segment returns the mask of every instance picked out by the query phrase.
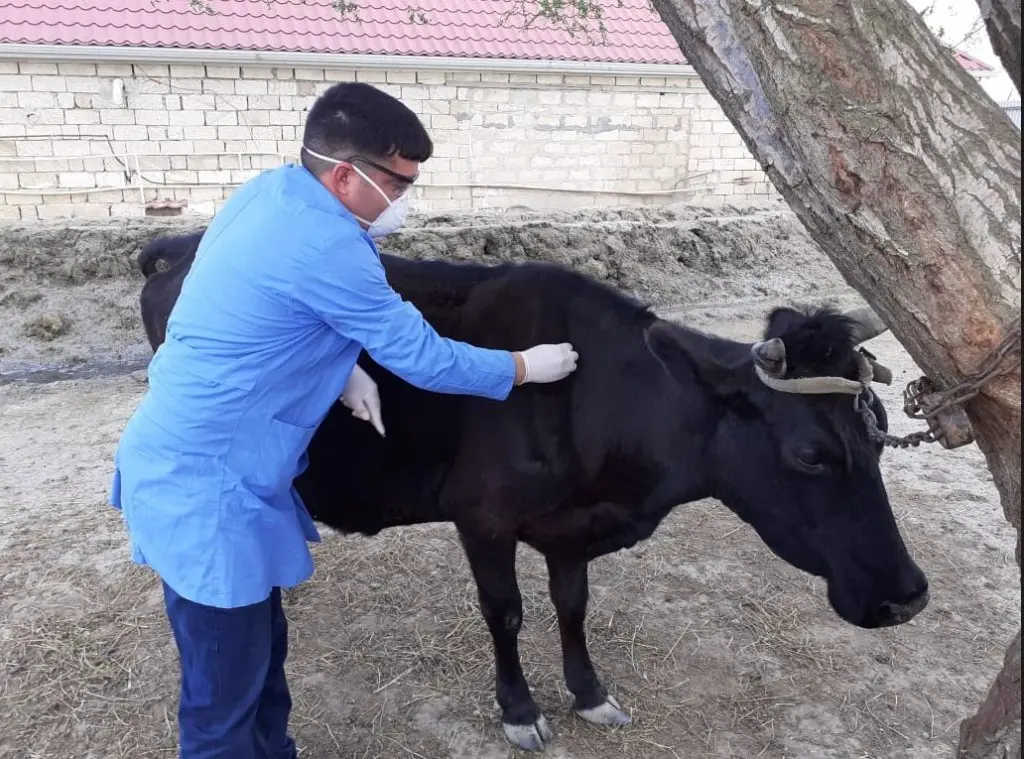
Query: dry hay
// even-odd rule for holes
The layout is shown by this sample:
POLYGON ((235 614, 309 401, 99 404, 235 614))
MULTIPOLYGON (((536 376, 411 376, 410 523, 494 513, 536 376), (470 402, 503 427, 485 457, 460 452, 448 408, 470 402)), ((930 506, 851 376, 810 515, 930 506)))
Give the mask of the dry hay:
MULTIPOLYGON (((556 727, 552 759, 752 757, 815 759, 927 759, 950 756, 958 725, 983 695, 1020 616, 1012 532, 1004 523, 981 455, 974 447, 951 452, 927 449, 885 454, 886 482, 908 545, 932 580, 933 602, 917 621, 896 630, 864 631, 845 626, 828 608, 821 585, 773 557, 747 527, 714 502, 695 503, 674 512, 648 543, 593 563, 587 632, 598 673, 635 722, 621 731, 595 727, 573 717, 562 681, 557 627, 542 560, 528 548, 519 550, 519 574, 525 610, 519 651, 537 702, 556 727)), ((0 756, 21 759, 119 759, 174 756, 177 669, 159 587, 147 570, 131 566, 118 514, 103 504, 110 473, 109 454, 143 387, 126 378, 41 386, 0 388, 0 551, 0 726, 0 756)), ((292 725, 305 759, 345 757, 488 759, 515 755, 503 742, 493 700, 491 639, 477 609, 475 588, 454 531, 448 524, 394 530, 374 538, 328 536, 316 549, 315 578, 285 596, 292 632, 288 670, 295 702, 292 725)), ((904 373, 914 373, 889 337, 872 348, 898 375, 885 400, 895 404, 904 373)), ((914 424, 893 414, 894 432, 902 435, 914 424)))

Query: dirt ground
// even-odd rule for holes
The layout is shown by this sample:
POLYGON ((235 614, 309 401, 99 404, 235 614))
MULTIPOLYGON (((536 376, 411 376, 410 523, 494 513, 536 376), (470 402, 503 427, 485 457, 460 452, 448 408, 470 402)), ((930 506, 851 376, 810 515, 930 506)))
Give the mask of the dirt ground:
MULTIPOLYGON (((526 610, 520 648, 527 676, 558 737, 544 755, 553 759, 703 759, 924 759, 952 757, 959 720, 972 713, 996 671, 1020 616, 1019 578, 1013 556, 1013 538, 980 452, 973 446, 951 452, 934 447, 885 452, 883 467, 894 509, 911 551, 931 580, 932 603, 915 621, 894 630, 866 631, 847 626, 830 611, 821 584, 770 555, 750 529, 714 500, 679 507, 648 542, 593 563, 588 633, 597 670, 635 722, 614 732, 575 719, 562 685, 558 634, 542 561, 530 549, 520 548, 519 572, 526 610)), ((112 453, 123 425, 146 388, 142 380, 122 375, 38 384, 8 381, 0 389, 0 757, 14 759, 107 759, 175 756, 176 665, 158 585, 149 571, 132 565, 118 512, 106 506, 112 453)), ((315 578, 285 595, 292 636, 288 671, 295 701, 293 731, 304 758, 493 759, 516 756, 503 740, 493 701, 491 642, 476 607, 475 588, 452 527, 443 525, 395 530, 371 539, 327 534, 316 550, 315 578)), ((688 310, 663 309, 675 317, 731 337, 754 337, 769 305, 801 295, 820 297, 839 280, 835 273, 797 290, 800 273, 770 260, 771 278, 750 266, 744 278, 720 263, 722 283, 699 271, 689 280, 711 283, 692 290, 680 274, 667 285, 688 310), (754 277, 767 286, 745 291, 766 300, 735 299, 754 277)), ((894 371, 894 385, 881 391, 897 434, 918 428, 899 412, 901 387, 920 372, 888 333, 866 346, 894 371)), ((48 302, 71 302, 69 293, 89 283, 55 284, 41 276, 34 286, 48 302)), ((114 278, 98 283, 129 303, 139 284, 114 278)), ((8 349, 22 359, 32 356, 31 338, 8 331, 8 349)), ((140 331, 122 344, 139 352, 140 331)), ((126 332, 138 327, 125 315, 126 332)))

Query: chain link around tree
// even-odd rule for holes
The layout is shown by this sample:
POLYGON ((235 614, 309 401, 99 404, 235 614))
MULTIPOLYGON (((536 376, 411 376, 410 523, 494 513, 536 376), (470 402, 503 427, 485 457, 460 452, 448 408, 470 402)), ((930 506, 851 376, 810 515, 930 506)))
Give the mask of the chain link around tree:
POLYGON ((916 447, 923 443, 939 442, 943 440, 943 434, 939 419, 939 415, 959 407, 978 395, 987 383, 998 377, 1010 374, 1020 369, 1021 343, 1021 318, 1019 313, 1011 323, 1004 338, 979 369, 967 378, 953 387, 942 391, 937 390, 932 380, 925 376, 909 383, 904 391, 904 412, 909 418, 925 420, 929 423, 929 429, 898 437, 883 431, 878 427, 877 420, 870 408, 871 393, 867 389, 855 399, 855 407, 867 427, 872 440, 894 448, 916 447), (1018 360, 1012 362, 1006 360, 1014 357, 1018 360))

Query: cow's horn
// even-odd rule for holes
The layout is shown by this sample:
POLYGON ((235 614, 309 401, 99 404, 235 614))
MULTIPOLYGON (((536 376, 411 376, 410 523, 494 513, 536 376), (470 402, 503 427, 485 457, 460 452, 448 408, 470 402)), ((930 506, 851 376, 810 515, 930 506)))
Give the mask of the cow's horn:
POLYGON ((786 367, 786 351, 784 342, 779 338, 774 338, 769 340, 755 343, 751 349, 751 355, 754 363, 764 371, 770 377, 781 377, 785 375, 786 367))
POLYGON ((853 327, 854 344, 859 345, 879 335, 888 330, 887 324, 869 307, 863 307, 846 312, 845 316, 854 322, 853 327))

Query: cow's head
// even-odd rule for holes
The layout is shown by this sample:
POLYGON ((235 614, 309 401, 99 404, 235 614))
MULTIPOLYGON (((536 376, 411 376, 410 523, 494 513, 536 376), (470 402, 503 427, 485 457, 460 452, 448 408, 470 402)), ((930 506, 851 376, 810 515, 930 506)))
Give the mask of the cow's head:
POLYGON ((706 463, 711 491, 743 520, 751 524, 772 551, 792 565, 827 580, 829 602, 842 618, 865 629, 894 625, 910 620, 928 604, 928 583, 908 553, 896 524, 878 464, 884 444, 870 434, 861 406, 868 405, 881 431, 887 430, 887 418, 881 402, 867 387, 872 373, 889 374, 858 349, 859 344, 887 329, 869 309, 844 315, 828 309, 805 313, 781 307, 770 314, 763 341, 751 345, 702 335, 666 321, 656 321, 647 331, 647 344, 671 376, 688 388, 701 382, 715 428, 706 463))

